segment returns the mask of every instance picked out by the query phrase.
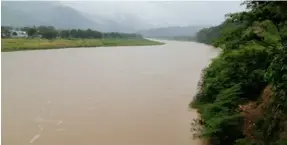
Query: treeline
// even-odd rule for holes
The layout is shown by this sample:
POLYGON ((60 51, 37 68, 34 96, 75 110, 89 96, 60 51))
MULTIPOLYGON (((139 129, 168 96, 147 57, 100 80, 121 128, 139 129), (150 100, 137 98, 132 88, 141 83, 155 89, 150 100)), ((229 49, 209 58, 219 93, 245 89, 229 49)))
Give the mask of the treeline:
POLYGON ((169 40, 185 41, 194 41, 195 37, 193 36, 159 36, 154 38, 169 40))
POLYGON ((214 40, 216 40, 220 35, 220 31, 223 26, 222 25, 218 25, 220 26, 217 26, 206 28, 201 29, 200 31, 196 33, 195 41, 202 43, 208 44, 212 44, 214 40))
POLYGON ((1 29, 1 37, 3 38, 16 36, 19 31, 25 32, 28 35, 26 36, 31 38, 38 37, 49 39, 62 38, 68 39, 75 38, 95 38, 99 39, 104 38, 124 38, 131 39, 138 38, 142 38, 142 36, 138 34, 131 33, 127 33, 109 32, 107 33, 89 29, 84 30, 80 29, 71 29, 65 30, 61 29, 57 29, 51 26, 47 26, 29 27, 16 28, 4 26, 2 26, 1 29))
POLYGON ((194 120, 192 130, 196 132, 198 136, 208 140, 211 145, 287 145, 287 1, 244 1, 247 11, 227 15, 225 22, 220 25, 199 31, 199 40, 205 43, 212 44, 216 47, 220 47, 222 51, 203 72, 198 92, 195 96, 194 101, 190 104, 192 108, 197 108, 201 116, 200 120, 194 120))
MULTIPOLYGON (((231 31, 229 30, 235 28, 237 24, 233 23, 228 20, 227 20, 220 24, 220 25, 207 28, 204 28, 197 32, 195 37, 194 40, 195 41, 202 43, 208 44, 210 45, 214 43, 215 43, 215 41, 227 31, 231 31)), ((227 14, 226 16, 228 17, 229 15, 227 14)))

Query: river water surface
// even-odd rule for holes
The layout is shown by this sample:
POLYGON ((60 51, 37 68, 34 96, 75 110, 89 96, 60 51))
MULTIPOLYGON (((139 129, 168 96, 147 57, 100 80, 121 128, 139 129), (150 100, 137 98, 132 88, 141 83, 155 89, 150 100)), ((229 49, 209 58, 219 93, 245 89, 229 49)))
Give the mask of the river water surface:
POLYGON ((201 71, 218 52, 207 45, 190 42, 166 41, 166 45, 154 46, 117 47, 79 48, 46 50, 11 52, 2 53, 2 145, 132 145, 200 145, 200 141, 192 138, 189 121, 196 117, 196 112, 188 109, 188 105, 196 91, 197 85, 201 71))

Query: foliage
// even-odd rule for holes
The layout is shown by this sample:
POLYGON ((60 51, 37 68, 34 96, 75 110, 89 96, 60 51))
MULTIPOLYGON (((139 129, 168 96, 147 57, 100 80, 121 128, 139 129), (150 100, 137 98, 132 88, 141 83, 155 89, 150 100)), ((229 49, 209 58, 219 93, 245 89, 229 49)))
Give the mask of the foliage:
POLYGON ((173 40, 182 41, 195 41, 195 37, 193 36, 157 36, 159 37, 153 37, 156 39, 173 40))
POLYGON ((219 37, 220 33, 220 26, 216 26, 214 27, 204 28, 197 32, 196 35, 196 41, 207 44, 212 44, 212 43, 215 39, 219 37))
POLYGON ((10 33, 11 27, 1 26, 1 38, 9 37, 12 35, 10 33))
POLYGON ((16 32, 12 32, 12 36, 17 36, 17 33, 16 32))
POLYGON ((62 30, 59 32, 59 36, 62 38, 70 38, 71 36, 70 31, 68 30, 62 30))
MULTIPOLYGON (((85 39, 92 38, 101 39, 99 38, 112 39, 116 38, 123 39, 142 39, 142 36, 138 34, 132 33, 125 33, 111 32, 107 33, 101 32, 95 30, 89 29, 84 30, 80 29, 64 29, 58 30, 51 26, 41 26, 35 27, 26 27, 20 28, 21 30, 26 32, 30 38, 31 37, 39 36, 46 39, 54 39, 58 37, 66 39, 80 38, 85 39)), ((2 37, 10 37, 11 30, 17 28, 6 27, 2 27, 3 31, 2 33, 2 37)))
POLYGON ((34 37, 37 33, 37 29, 33 27, 32 28, 28 28, 26 31, 28 36, 30 37, 34 37))
MULTIPOLYGON (((65 31, 64 29, 65 34, 66 33, 68 33, 64 35, 68 35, 68 37, 75 38, 102 38, 102 33, 100 32, 89 29, 85 30, 75 29, 70 30, 72 31, 66 30, 66 32, 65 31)), ((65 36, 62 38, 66 38, 65 36)))
POLYGON ((151 45, 159 45, 163 43, 148 40, 146 39, 58 39, 58 38, 51 41, 47 39, 33 38, 35 39, 17 38, 6 38, 1 40, 2 44, 1 45, 1 51, 13 51, 28 50, 49 49, 65 48, 78 47, 88 47, 109 46, 132 46, 151 45))
POLYGON ((56 29, 55 28, 51 26, 46 26, 48 27, 44 26, 39 26, 38 29, 39 33, 42 37, 43 38, 49 39, 53 39, 57 37, 58 33, 56 29))
POLYGON ((262 137, 264 141, 265 142, 269 144, 273 143, 279 145, 283 144, 283 142, 287 143, 287 128, 286 124, 287 116, 287 81, 287 48, 286 46, 281 49, 280 49, 275 53, 274 58, 271 63, 271 64, 267 70, 266 75, 266 79, 272 84, 273 88, 274 96, 273 94, 274 100, 267 111, 269 113, 266 113, 264 117, 264 121, 261 126, 256 126, 261 130, 263 130, 263 134, 262 137), (274 143, 274 142, 278 140, 280 140, 278 142, 274 143))
POLYGON ((228 14, 225 22, 218 26, 204 29, 198 33, 199 40, 205 43, 212 43, 223 50, 221 54, 216 58, 212 62, 203 72, 201 81, 199 84, 199 90, 195 97, 195 100, 191 103, 191 107, 198 108, 201 115, 202 130, 200 131, 201 137, 207 137, 212 145, 234 144, 239 145, 268 145, 272 144, 277 145, 286 143, 287 137, 287 128, 286 124, 287 120, 287 84, 287 49, 286 45, 287 39, 287 2, 279 1, 247 1, 243 3, 247 6, 248 11, 238 13, 228 14), (241 116, 239 111, 238 106, 247 102, 259 100, 262 91, 267 85, 271 85, 273 89, 271 105, 264 109, 265 112, 255 124, 253 131, 256 140, 247 137, 243 132, 243 122, 244 116, 241 116))
POLYGON ((224 32, 228 32, 232 31, 232 29, 236 28, 234 23, 231 23, 228 19, 221 24, 220 25, 207 28, 204 28, 200 30, 196 33, 196 38, 194 39, 198 42, 207 44, 211 44, 215 43, 216 40, 223 35, 224 32))
POLYGON ((138 34, 129 33, 131 34, 127 33, 121 33, 115 32, 112 32, 108 33, 104 33, 103 36, 105 38, 129 38, 127 39, 136 38, 142 38, 142 36, 138 34))

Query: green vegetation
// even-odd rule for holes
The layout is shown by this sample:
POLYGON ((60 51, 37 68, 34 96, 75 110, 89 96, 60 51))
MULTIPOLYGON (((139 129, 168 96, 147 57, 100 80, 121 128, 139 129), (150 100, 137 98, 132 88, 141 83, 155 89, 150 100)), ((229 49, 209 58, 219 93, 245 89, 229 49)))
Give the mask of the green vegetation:
POLYGON ((216 58, 212 62, 203 72, 201 81, 199 84, 199 90, 190 106, 197 109, 201 115, 201 119, 195 120, 192 129, 198 136, 209 140, 210 145, 287 145, 287 42, 287 2, 281 1, 247 1, 243 3, 247 6, 248 11, 239 13, 229 14, 225 22, 218 26, 205 29, 199 32, 201 42, 209 44, 222 48, 221 54, 216 58))
MULTIPOLYGON (((73 4, 69 4, 59 1, 24 1, 14 1, 2 0, 1 3, 1 22, 2 26, 9 26, 18 27, 31 26, 50 25, 60 29, 94 29, 99 31, 112 32, 134 32, 143 27, 141 26, 146 26, 150 24, 144 21, 140 18, 136 16, 125 13, 121 13, 117 14, 125 18, 115 18, 99 13, 94 14, 86 13, 79 9, 73 4)), ((99 4, 94 8, 105 6, 105 4, 99 4)))
POLYGON ((153 38, 162 38, 167 39, 165 38, 172 39, 177 39, 186 40, 191 38, 195 36, 196 32, 205 27, 201 26, 185 26, 181 27, 177 26, 178 27, 166 27, 154 28, 146 30, 141 31, 137 32, 141 34, 141 35, 153 38))
POLYGON ((221 24, 220 25, 202 29, 197 32, 194 40, 201 43, 209 44, 209 45, 213 44, 215 40, 221 36, 226 32, 231 32, 232 30, 232 29, 236 28, 237 24, 230 22, 230 20, 226 20, 221 24))
POLYGON ((163 43, 148 40, 146 39, 56 39, 52 40, 36 38, 31 39, 27 38, 5 38, 1 40, 2 44, 1 49, 2 52, 11 51, 29 50, 46 49, 68 48, 77 47, 91 47, 110 46, 131 46, 152 45, 159 45, 163 43))
POLYGON ((195 37, 194 39, 194 36, 163 36, 159 37, 150 37, 152 38, 159 39, 170 40, 185 41, 194 41, 195 37))
POLYGON ((208 44, 212 44, 212 42, 220 36, 220 30, 222 27, 222 25, 220 25, 218 26, 206 28, 201 29, 199 32, 197 32, 195 39, 195 41, 202 43, 208 44))
POLYGON ((89 29, 85 30, 77 29, 58 30, 51 26, 27 27, 20 28, 4 27, 3 25, 1 34, 2 38, 2 46, 1 51, 14 51, 25 50, 48 49, 64 48, 79 47, 87 47, 110 46, 128 46, 151 45, 158 45, 162 43, 149 40, 142 38, 141 35, 130 33, 120 33, 114 32, 104 33, 97 31, 89 29), (13 37, 17 37, 17 33, 20 29, 22 32, 26 32, 27 36, 20 36, 23 38, 10 38, 13 37))
POLYGON ((79 38, 118 38, 135 39, 142 38, 142 36, 138 34, 132 33, 125 33, 111 32, 107 32, 107 33, 89 29, 84 30, 80 29, 57 29, 52 26, 40 26, 16 28, 11 27, 7 26, 1 26, 1 37, 3 38, 7 38, 11 37, 13 33, 17 33, 15 31, 21 31, 26 33, 28 38, 32 38, 39 37, 47 39, 64 38, 64 39, 79 38))

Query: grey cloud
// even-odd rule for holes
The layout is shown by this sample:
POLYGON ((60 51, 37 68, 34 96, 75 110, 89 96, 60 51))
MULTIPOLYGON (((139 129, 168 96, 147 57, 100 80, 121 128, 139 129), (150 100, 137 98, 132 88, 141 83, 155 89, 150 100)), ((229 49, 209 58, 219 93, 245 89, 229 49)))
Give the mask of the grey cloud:
POLYGON ((145 22, 151 26, 155 27, 168 26, 173 26, 177 25, 179 26, 194 25, 216 25, 220 23, 224 20, 224 15, 228 13, 242 11, 244 10, 244 6, 240 6, 241 1, 171 1, 167 2, 159 1, 102 1, 87 1, 85 2, 81 1, 73 2, 62 1, 62 3, 70 6, 87 13, 101 15, 109 18, 116 19, 123 15, 127 15, 135 17, 140 19, 145 22))

